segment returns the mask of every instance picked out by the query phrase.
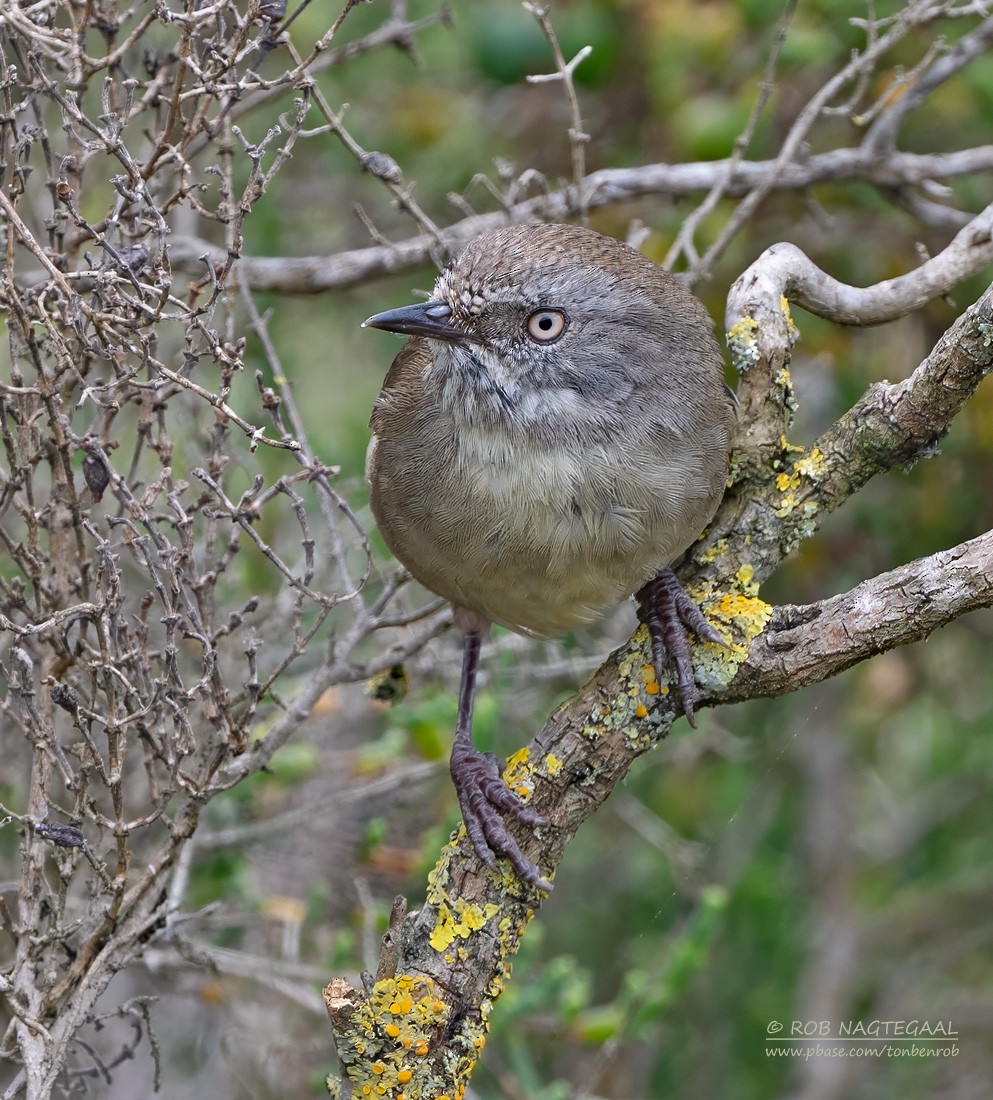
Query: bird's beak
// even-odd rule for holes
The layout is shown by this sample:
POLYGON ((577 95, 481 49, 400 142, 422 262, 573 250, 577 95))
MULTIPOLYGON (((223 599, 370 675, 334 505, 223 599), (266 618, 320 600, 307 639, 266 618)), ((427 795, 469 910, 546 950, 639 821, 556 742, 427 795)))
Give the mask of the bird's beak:
POLYGON ((452 343, 463 343, 471 340, 467 334, 449 323, 452 311, 446 303, 430 300, 425 302, 394 309, 374 315, 363 322, 362 327, 370 327, 403 334, 420 336, 452 343))

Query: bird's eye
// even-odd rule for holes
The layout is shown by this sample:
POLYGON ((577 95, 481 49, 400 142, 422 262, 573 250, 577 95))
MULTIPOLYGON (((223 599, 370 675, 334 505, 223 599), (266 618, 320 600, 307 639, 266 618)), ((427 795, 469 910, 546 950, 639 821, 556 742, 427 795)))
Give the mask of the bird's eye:
POLYGON ((566 330, 568 323, 568 317, 563 311, 556 309, 542 309, 534 312, 528 317, 526 326, 529 336, 536 342, 548 344, 558 340, 566 330))

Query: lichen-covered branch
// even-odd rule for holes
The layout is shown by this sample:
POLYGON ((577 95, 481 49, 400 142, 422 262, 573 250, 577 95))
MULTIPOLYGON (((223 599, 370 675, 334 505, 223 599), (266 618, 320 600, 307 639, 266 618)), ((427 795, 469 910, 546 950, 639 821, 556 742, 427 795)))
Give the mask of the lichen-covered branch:
POLYGON ((779 695, 833 676, 854 664, 880 652, 923 639, 938 628, 968 612, 993 606, 993 531, 959 545, 869 579, 848 592, 808 605, 783 605, 774 609, 765 630, 755 639, 734 680, 719 697, 719 702, 730 702, 762 696, 779 695))
MULTIPOLYGON (((380 975, 367 996, 337 979, 325 991, 346 1082, 333 1081, 332 1095, 363 1095, 364 1084, 404 1085, 411 1096, 460 1096, 486 1038, 488 1016, 506 981, 520 940, 541 899, 539 893, 521 884, 509 869, 500 879, 485 873, 461 829, 432 872, 424 906, 389 930, 390 973, 380 975)), ((728 651, 707 645, 696 655, 705 682, 703 706, 787 693, 815 683, 875 654, 927 637, 934 629, 971 610, 993 606, 993 535, 992 531, 965 544, 882 574, 846 593, 810 605, 771 608, 744 588, 710 603, 711 620, 726 627, 733 641, 728 651)), ((557 711, 533 741, 510 760, 505 774, 508 782, 550 820, 524 847, 546 872, 557 864, 569 839, 624 777, 633 761, 667 733, 675 717, 665 686, 658 685, 642 639, 637 634, 628 645, 612 654, 574 698, 557 711)))
POLYGON ((753 301, 753 317, 736 322, 729 333, 729 345, 742 373, 738 447, 732 459, 732 484, 713 525, 694 551, 696 561, 732 548, 737 567, 746 566, 756 580, 766 579, 782 558, 816 530, 824 516, 834 510, 876 474, 929 457, 952 422, 993 367, 993 286, 957 319, 908 378, 897 383, 879 382, 870 387, 857 403, 808 448, 792 445, 787 438, 794 403, 788 351, 796 333, 785 298, 778 297, 778 286, 768 282, 777 304, 761 298, 753 301), (734 546, 723 532, 763 532, 763 538, 750 538, 747 546, 734 546))

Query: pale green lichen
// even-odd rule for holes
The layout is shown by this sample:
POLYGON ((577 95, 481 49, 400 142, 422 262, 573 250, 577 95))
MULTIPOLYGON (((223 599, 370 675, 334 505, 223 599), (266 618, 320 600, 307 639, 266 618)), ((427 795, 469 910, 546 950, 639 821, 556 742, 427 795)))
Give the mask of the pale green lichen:
POLYGON ((755 337, 759 324, 754 318, 742 317, 727 330, 726 337, 726 343, 731 356, 733 365, 739 374, 743 374, 760 361, 760 354, 755 337))
POLYGON ((744 452, 736 449, 731 452, 728 476, 726 482, 726 488, 730 489, 735 485, 748 477, 752 469, 752 463, 748 455, 744 452))
POLYGON ((649 748, 664 732, 664 719, 658 709, 650 705, 654 697, 669 693, 668 682, 659 682, 653 664, 644 660, 649 643, 647 629, 642 625, 634 634, 628 647, 618 660, 619 690, 611 699, 608 711, 597 715, 604 731, 610 731, 623 738, 634 752, 642 752, 649 748))
POLYGON ((653 738, 648 730, 638 728, 634 726, 628 726, 623 731, 625 739, 632 750, 638 752, 643 752, 648 750, 653 743, 653 738))

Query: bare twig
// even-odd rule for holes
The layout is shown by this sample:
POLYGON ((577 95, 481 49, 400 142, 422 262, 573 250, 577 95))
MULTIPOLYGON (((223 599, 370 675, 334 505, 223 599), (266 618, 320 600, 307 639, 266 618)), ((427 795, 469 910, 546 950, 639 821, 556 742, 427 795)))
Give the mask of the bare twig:
POLYGON ((682 254, 687 257, 689 268, 685 275, 686 285, 692 286, 703 273, 698 270, 699 257, 693 240, 699 226, 727 193, 737 168, 742 161, 775 86, 775 77, 779 59, 799 0, 788 0, 779 22, 767 62, 763 79, 759 86, 759 94, 741 134, 736 138, 732 155, 723 162, 724 171, 714 182, 704 199, 683 222, 661 265, 672 271, 682 254))
POLYGON ((570 61, 566 62, 546 8, 526 1, 523 6, 536 20, 552 51, 556 67, 556 73, 545 75, 528 75, 528 82, 534 84, 556 81, 562 84, 566 94, 570 115, 570 126, 568 132, 572 161, 573 179, 580 222, 586 225, 587 213, 584 198, 584 184, 586 177, 586 145, 591 137, 584 129, 573 77, 575 70, 592 52, 592 46, 584 46, 570 61))

